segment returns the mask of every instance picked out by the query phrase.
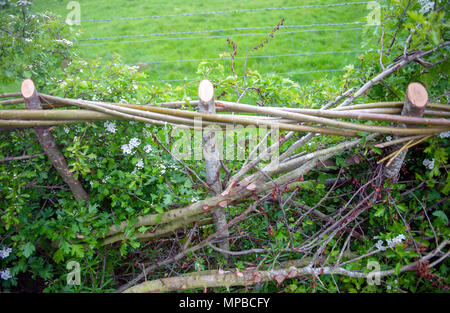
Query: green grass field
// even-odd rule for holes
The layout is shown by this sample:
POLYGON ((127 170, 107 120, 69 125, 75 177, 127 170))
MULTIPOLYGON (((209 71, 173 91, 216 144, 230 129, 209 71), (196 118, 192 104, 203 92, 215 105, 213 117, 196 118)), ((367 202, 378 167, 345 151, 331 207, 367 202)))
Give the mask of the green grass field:
MULTIPOLYGON (((366 3, 343 6, 259 11, 232 13, 107 21, 85 21, 93 19, 110 19, 175 14, 266 8, 273 8, 336 3, 357 2, 353 0, 345 0, 295 1, 291 0, 205 1, 186 1, 180 0, 164 1, 100 0, 94 1, 80 0, 82 24, 73 28, 82 30, 82 39, 117 36, 188 32, 193 31, 275 26, 282 18, 286 19, 285 26, 320 24, 336 24, 362 21, 368 11, 366 3)), ((121 55, 123 61, 129 64, 148 63, 149 81, 188 79, 194 77, 197 66, 202 59, 217 59, 221 53, 233 51, 227 44, 228 37, 238 44, 237 73, 242 74, 244 58, 247 51, 265 39, 271 29, 247 29, 189 34, 156 35, 110 39, 80 41, 74 44, 77 52, 80 56, 90 58, 101 57, 109 60, 115 52, 121 55)), ((307 72, 340 69, 347 64, 354 62, 359 53, 347 51, 361 50, 360 43, 361 25, 340 25, 338 26, 304 27, 287 27, 279 30, 269 44, 251 55, 257 57, 250 59, 248 66, 263 73, 280 73, 298 81, 306 81, 325 75, 337 75, 343 72, 307 72)), ((68 1, 35 0, 35 9, 41 12, 48 10, 64 17, 71 11, 66 8, 68 1)), ((231 75, 231 60, 220 60, 231 75)))

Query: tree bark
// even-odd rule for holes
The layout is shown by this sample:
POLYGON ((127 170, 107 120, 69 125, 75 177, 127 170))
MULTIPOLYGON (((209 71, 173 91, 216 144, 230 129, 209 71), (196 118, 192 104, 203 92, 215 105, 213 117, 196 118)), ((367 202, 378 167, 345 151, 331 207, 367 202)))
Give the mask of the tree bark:
MULTIPOLYGON (((206 178, 206 182, 211 188, 211 193, 214 197, 222 192, 222 186, 220 180, 220 159, 221 153, 217 144, 217 138, 218 134, 212 129, 208 127, 207 129, 203 131, 203 153, 205 160, 206 178)), ((202 80, 199 85, 198 93, 199 97, 199 103, 198 108, 201 113, 215 114, 216 110, 214 102, 214 88, 212 84, 209 80, 202 80)), ((224 208, 218 208, 213 214, 216 230, 217 231, 223 228, 227 225, 227 217, 224 208)), ((230 233, 226 230, 219 239, 220 241, 218 245, 223 250, 229 251, 228 237, 230 233)), ((225 258, 229 259, 227 254, 223 254, 225 258)))
MULTIPOLYGON (((402 111, 401 115, 406 116, 418 117, 422 117, 425 108, 428 102, 428 95, 427 91, 424 86, 417 82, 413 82, 408 85, 406 92, 406 97, 404 105, 402 111)), ((398 181, 400 171, 405 158, 408 151, 408 149, 403 150, 388 166, 384 167, 383 172, 384 177, 394 182, 398 181)), ((396 145, 392 147, 392 151, 398 150, 402 145, 396 145)), ((407 125, 403 124, 403 127, 408 127, 407 125)), ((397 135, 396 138, 400 138, 397 135)))
MULTIPOLYGON (((87 204, 89 198, 87 193, 82 187, 80 182, 74 178, 68 167, 67 163, 63 155, 57 147, 55 140, 48 127, 43 126, 39 126, 33 128, 42 148, 54 167, 60 175, 64 181, 70 188, 76 200, 80 202, 83 201, 87 204)), ((38 94, 33 81, 29 79, 25 79, 22 84, 21 88, 21 92, 28 110, 38 110, 42 109, 38 94)))
MULTIPOLYGON (((332 266, 314 266, 312 258, 305 258, 298 260, 291 260, 284 262, 283 266, 272 269, 262 270, 258 270, 254 267, 241 270, 236 269, 228 270, 213 270, 190 273, 174 277, 162 278, 155 280, 147 281, 127 289, 122 292, 127 293, 147 293, 152 292, 156 293, 203 288, 223 287, 228 288, 234 286, 249 286, 268 281, 274 281, 280 285, 284 280, 294 278, 305 276, 336 275, 357 278, 369 279, 373 274, 355 270, 349 270, 339 264, 332 266)), ((400 268, 399 272, 416 271, 418 266, 438 255, 449 244, 449 240, 445 240, 433 250, 419 260, 405 265, 400 268)), ((380 277, 394 275, 398 269, 390 269, 377 272, 380 277)), ((430 268, 441 262, 446 258, 440 258, 431 264, 430 268)), ((346 256, 355 259, 354 253, 350 252, 346 256)))

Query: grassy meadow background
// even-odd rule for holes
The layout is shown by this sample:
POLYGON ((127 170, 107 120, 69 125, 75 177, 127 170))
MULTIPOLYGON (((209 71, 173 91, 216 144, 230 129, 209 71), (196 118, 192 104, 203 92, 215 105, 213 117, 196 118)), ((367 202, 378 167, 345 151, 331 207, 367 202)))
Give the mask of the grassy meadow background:
MULTIPOLYGON (((255 29, 220 31, 214 31, 205 33, 156 35, 157 34, 224 29, 274 26, 284 17, 286 26, 321 24, 333 24, 362 22, 369 11, 366 4, 357 4, 342 6, 244 12, 234 13, 153 18, 128 20, 100 21, 87 21, 94 19, 110 19, 205 12, 268 8, 291 7, 296 6, 358 2, 354 0, 288 1, 278 0, 220 1, 216 0, 204 1, 192 1, 178 0, 166 1, 148 0, 144 1, 130 0, 80 0, 82 24, 73 26, 75 30, 81 30, 81 39, 98 38, 117 36, 151 35, 124 38, 78 41, 74 43, 76 51, 81 57, 111 59, 114 53, 118 53, 124 62, 131 65, 146 63, 144 67, 149 75, 149 81, 161 81, 178 82, 195 78, 196 69, 201 60, 212 59, 223 63, 227 75, 231 74, 231 62, 227 56, 232 50, 227 43, 227 38, 231 38, 238 45, 236 70, 238 75, 242 75, 244 58, 249 50, 266 38, 271 29, 255 29), (225 59, 219 59, 225 53, 225 59)), ((261 73, 279 73, 296 81, 305 82, 326 75, 342 75, 342 68, 349 63, 354 63, 358 55, 357 51, 361 50, 361 25, 342 25, 338 26, 303 27, 288 27, 280 29, 265 47, 251 54, 257 58, 248 59, 248 67, 261 73)), ((69 0, 36 0, 33 7, 40 12, 51 11, 65 18, 70 11, 67 7, 69 0)))

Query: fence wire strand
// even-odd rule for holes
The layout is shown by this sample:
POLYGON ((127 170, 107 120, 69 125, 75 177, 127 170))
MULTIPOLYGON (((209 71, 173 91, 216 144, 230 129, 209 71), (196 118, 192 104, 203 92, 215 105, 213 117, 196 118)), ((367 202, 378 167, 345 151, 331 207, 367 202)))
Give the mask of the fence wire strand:
MULTIPOLYGON (((123 35, 118 36, 96 37, 78 39, 77 41, 83 41, 106 40, 126 38, 141 37, 148 37, 165 36, 174 35, 197 34, 202 33, 223 32, 247 30, 273 29, 273 25, 271 26, 245 27, 223 29, 190 31, 178 32, 157 33, 149 34, 123 35)), ((280 26, 280 29, 287 28, 298 28, 321 27, 337 26, 358 25, 363 25, 366 23, 360 22, 348 22, 346 23, 332 23, 320 24, 298 25, 286 25, 280 26)), ((311 31, 319 31, 325 29, 320 29, 318 30, 315 29, 311 30, 303 30, 304 32, 311 31)))
MULTIPOLYGON (((331 54, 343 54, 360 53, 367 52, 373 50, 352 50, 350 51, 324 51, 308 52, 294 53, 274 55, 267 55, 253 56, 251 55, 247 57, 245 56, 235 56, 234 59, 242 59, 249 58, 247 59, 270 58, 277 58, 282 57, 301 56, 316 55, 331 54)), ((160 60, 145 62, 140 62, 138 63, 149 64, 167 63, 182 62, 195 62, 210 61, 227 60, 231 60, 231 57, 224 57, 220 58, 215 58, 193 59, 169 60, 160 60)))
MULTIPOLYGON (((345 72, 345 70, 343 69, 323 69, 319 70, 315 70, 298 72, 290 72, 274 73, 271 74, 275 75, 286 75, 291 76, 300 75, 304 75, 316 73, 338 72, 345 72)), ((188 83, 186 82, 191 82, 200 81, 200 79, 196 78, 182 78, 184 79, 179 79, 159 80, 147 80, 145 81, 149 83, 168 82, 178 82, 182 81, 188 83)), ((244 77, 242 76, 237 76, 240 77, 244 77)))
POLYGON ((76 21, 72 21, 75 23, 99 22, 122 21, 138 20, 147 19, 153 19, 171 17, 181 17, 203 15, 231 14, 234 13, 255 12, 266 11, 289 10, 301 9, 314 8, 322 8, 343 6, 356 5, 361 5, 375 2, 379 1, 365 1, 363 2, 352 2, 329 4, 319 4, 299 6, 270 8, 257 8, 249 9, 231 10, 227 10, 207 12, 197 12, 189 13, 173 14, 159 15, 136 17, 110 18, 106 19, 91 19, 76 21))

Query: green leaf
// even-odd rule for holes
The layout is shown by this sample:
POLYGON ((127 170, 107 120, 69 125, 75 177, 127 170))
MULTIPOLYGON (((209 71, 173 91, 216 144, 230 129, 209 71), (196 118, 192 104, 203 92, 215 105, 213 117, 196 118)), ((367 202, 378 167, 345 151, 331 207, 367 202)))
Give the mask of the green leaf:
POLYGON ((54 253, 52 259, 53 257, 53 260, 57 263, 59 263, 64 260, 64 253, 63 249, 59 248, 61 249, 59 249, 54 253))
POLYGON ((375 217, 379 217, 384 215, 385 209, 382 207, 378 209, 374 215, 375 217))
POLYGON ((76 257, 80 257, 80 258, 84 256, 84 250, 83 246, 79 244, 74 244, 76 245, 72 245, 71 255, 75 255, 76 257))
POLYGON ((138 232, 143 233, 147 231, 147 227, 143 226, 142 226, 138 228, 138 232))
POLYGON ((345 168, 345 167, 349 167, 348 166, 346 163, 344 158, 337 156, 336 159, 336 163, 337 165, 345 168))
POLYGON ((405 212, 409 209, 408 208, 405 204, 402 203, 398 203, 397 206, 400 211, 405 212))
MULTIPOLYGON (((166 205, 170 205, 172 202, 172 195, 170 194, 165 194, 163 197, 163 204, 166 205)), ((161 213, 163 212, 159 212, 157 213, 161 213)))
POLYGON ((191 188, 193 186, 191 181, 188 179, 187 179, 184 184, 185 187, 187 188, 191 188))
POLYGON ((378 154, 379 156, 382 152, 383 151, 379 148, 373 146, 371 147, 370 147, 374 153, 378 154))
POLYGON ((124 256, 128 253, 127 252, 128 243, 124 242, 120 248, 120 253, 123 257, 124 256))
POLYGON ((437 217, 440 222, 447 226, 448 224, 448 219, 446 215, 443 211, 439 210, 438 210, 434 212, 433 211, 432 215, 437 217))
POLYGON ((23 254, 26 258, 28 258, 33 254, 35 250, 35 246, 30 242, 27 242, 23 247, 22 245, 21 250, 23 254))
POLYGON ((87 81, 81 81, 79 84, 79 86, 83 89, 87 89, 89 86, 87 81))
POLYGON ((396 264, 394 272, 395 275, 399 275, 400 273, 401 267, 402 269, 402 265, 400 262, 396 264))
POLYGON ((437 31, 436 30, 432 30, 431 34, 432 40, 435 45, 439 45, 440 41, 439 37, 440 37, 437 31))
POLYGON ((130 241, 130 244, 132 248, 136 249, 140 246, 140 242, 136 241, 130 241))

